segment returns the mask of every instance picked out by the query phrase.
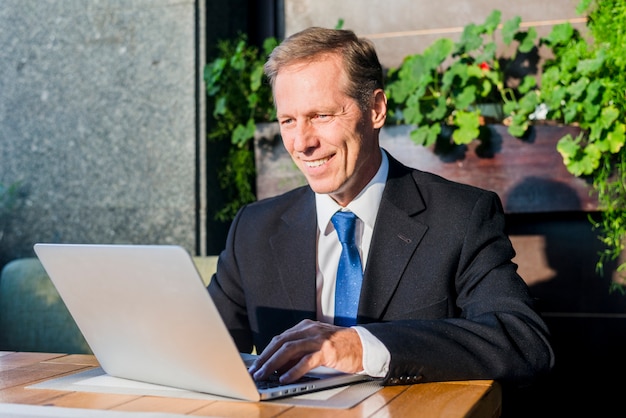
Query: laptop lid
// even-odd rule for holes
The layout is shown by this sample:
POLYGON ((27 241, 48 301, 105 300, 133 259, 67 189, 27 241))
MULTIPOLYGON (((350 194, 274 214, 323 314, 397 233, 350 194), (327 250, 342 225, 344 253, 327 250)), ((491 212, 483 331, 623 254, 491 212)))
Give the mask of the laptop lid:
POLYGON ((344 374, 325 367, 314 370, 310 381, 276 388, 258 389, 219 314, 188 252, 178 245, 117 245, 49 244, 37 243, 34 250, 104 371, 112 376, 235 398, 254 401, 289 396, 365 380, 367 376, 344 374))

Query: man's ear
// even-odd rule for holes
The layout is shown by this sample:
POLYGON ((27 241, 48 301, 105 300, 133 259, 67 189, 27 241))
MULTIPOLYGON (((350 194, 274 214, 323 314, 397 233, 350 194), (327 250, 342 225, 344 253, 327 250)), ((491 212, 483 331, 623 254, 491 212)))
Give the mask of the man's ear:
POLYGON ((378 129, 383 127, 386 119, 387 111, 387 99, 383 89, 378 89, 374 91, 373 105, 371 111, 373 127, 378 129))

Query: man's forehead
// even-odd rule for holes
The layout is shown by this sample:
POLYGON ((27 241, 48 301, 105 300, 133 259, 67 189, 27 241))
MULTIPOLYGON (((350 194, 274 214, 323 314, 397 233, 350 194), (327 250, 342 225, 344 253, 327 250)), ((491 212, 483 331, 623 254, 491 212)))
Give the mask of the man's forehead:
POLYGON ((333 92, 345 92, 345 87, 347 83, 347 78, 346 73, 341 64, 341 60, 335 57, 323 56, 319 59, 311 60, 299 60, 282 67, 277 73, 273 87, 275 98, 281 91, 293 94, 294 84, 299 89, 305 89, 309 88, 314 89, 323 88, 327 90, 331 88, 333 92), (285 91, 282 90, 286 87, 285 91))

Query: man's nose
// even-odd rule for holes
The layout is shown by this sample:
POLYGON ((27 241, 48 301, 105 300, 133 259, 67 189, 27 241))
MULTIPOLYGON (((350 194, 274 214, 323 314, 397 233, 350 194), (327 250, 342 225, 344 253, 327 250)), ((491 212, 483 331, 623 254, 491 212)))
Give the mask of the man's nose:
POLYGON ((310 121, 303 121, 297 124, 294 134, 294 150, 299 152, 303 152, 310 148, 315 146, 315 138, 313 126, 311 125, 310 121))

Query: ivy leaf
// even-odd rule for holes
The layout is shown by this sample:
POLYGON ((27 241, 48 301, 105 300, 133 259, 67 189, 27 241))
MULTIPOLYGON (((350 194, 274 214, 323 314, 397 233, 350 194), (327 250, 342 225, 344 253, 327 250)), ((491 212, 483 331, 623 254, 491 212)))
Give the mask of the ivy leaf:
POLYGON ((584 149, 584 157, 580 161, 581 174, 587 175, 592 174, 594 170, 598 168, 602 153, 600 149, 593 143, 589 143, 584 149))
POLYGON ((248 106, 250 109, 254 109, 258 103, 260 99, 259 95, 256 93, 249 93, 247 97, 247 100, 248 106))
POLYGON ((402 115, 403 113, 403 118, 406 123, 411 124, 420 125, 424 118, 422 113, 419 108, 419 103, 417 103, 415 99, 412 104, 407 102, 406 106, 403 110, 402 115))
POLYGON ((576 13, 578 14, 582 14, 586 12, 589 9, 590 5, 594 0, 581 0, 578 4, 576 8, 576 13))
POLYGON ((445 97, 441 96, 436 100, 436 105, 432 109, 427 115, 426 117, 431 120, 442 120, 445 116, 448 110, 446 103, 445 97))
POLYGON ((619 110, 613 106, 608 106, 610 107, 603 108, 601 112, 601 121, 602 125, 605 129, 609 129, 614 122, 619 116, 619 110))
POLYGON ((263 41, 263 45, 262 45, 264 53, 264 56, 268 56, 278 44, 278 40, 274 37, 268 37, 263 41))
POLYGON ((440 124, 429 125, 421 126, 414 130, 410 132, 410 137, 413 142, 418 145, 426 146, 430 146, 436 142, 437 138, 441 131, 441 127, 440 124))
POLYGON ((204 72, 204 79, 206 84, 207 94, 210 96, 214 96, 220 89, 219 82, 223 71, 226 66, 227 60, 223 58, 217 58, 212 62, 206 65, 204 72))
POLYGON ((603 50, 599 50, 594 58, 586 59, 578 61, 576 69, 583 75, 588 75, 596 72, 600 70, 604 64, 605 58, 605 54, 603 50))
POLYGON ((562 54, 561 59, 560 65, 561 73, 563 77, 561 81, 564 85, 569 84, 572 75, 576 73, 575 69, 580 61, 580 56, 577 50, 568 50, 562 54))
POLYGON ((575 32, 573 26, 568 22, 565 23, 554 25, 551 31, 546 38, 543 39, 552 46, 559 45, 566 45, 573 37, 575 32))
POLYGON ((227 101, 225 96, 219 96, 215 102, 213 114, 214 117, 218 117, 220 115, 224 115, 226 112, 227 108, 226 103, 227 101))
POLYGON ((540 96, 537 94, 527 94, 518 100, 520 113, 524 115, 528 115, 534 112, 537 108, 540 103, 540 96))
POLYGON ((505 22, 502 28, 502 35, 503 43, 508 46, 513 40, 515 36, 517 31, 518 31, 521 20, 520 16, 516 16, 505 22))
POLYGON ((582 103, 584 121, 593 124, 597 119, 601 110, 601 106, 594 101, 587 101, 582 103))
POLYGON ((497 50, 497 46, 494 41, 484 45, 484 46, 481 52, 475 56, 475 61, 479 63, 486 62, 493 62, 495 59, 497 50))
POLYGON ((455 114, 454 121, 458 128, 453 132, 452 137, 456 144, 468 144, 478 137, 480 132, 479 130, 480 122, 479 116, 481 112, 477 111, 468 112, 466 111, 459 111, 455 114))
POLYGON ((232 133, 231 140, 234 145, 241 146, 245 145, 248 140, 254 137, 254 133, 256 128, 256 125, 253 118, 249 118, 246 125, 238 124, 232 133))
POLYGON ((524 115, 513 115, 511 119, 511 123, 507 129, 510 134, 516 137, 521 137, 525 134, 529 127, 528 118, 524 115))
POLYGON ((568 102, 563 110, 563 117, 565 124, 569 124, 576 120, 576 117, 578 113, 578 103, 574 102, 568 102))
POLYGON ((537 82, 534 76, 526 75, 522 80, 518 88, 519 92, 523 94, 527 93, 537 85, 537 82))
POLYGON ((237 45, 235 49, 235 53, 231 57, 230 61, 230 65, 234 70, 239 71, 243 70, 246 65, 245 55, 243 53, 246 46, 246 42, 244 40, 240 40, 237 45))
POLYGON ((607 140, 609 147, 610 152, 615 154, 619 152, 625 144, 626 140, 626 126, 622 123, 616 123, 613 130, 610 131, 607 135, 607 140))
POLYGON ((599 165, 601 153, 597 146, 593 143, 588 144, 584 149, 579 144, 581 137, 580 135, 575 141, 569 133, 558 141, 557 146, 557 150, 561 155, 566 166, 569 172, 578 177, 591 174, 599 165))
POLYGON ((527 53, 531 51, 535 46, 535 41, 537 37, 537 32, 534 27, 530 27, 527 32, 523 33, 518 33, 516 39, 520 44, 518 48, 521 53, 527 53))
POLYGON ((461 55, 466 54, 470 51, 476 50, 482 45, 483 41, 481 35, 482 30, 480 26, 470 23, 464 27, 463 32, 459 41, 455 46, 456 51, 454 55, 461 55))
POLYGON ((252 91, 257 91, 262 85, 262 83, 264 75, 264 70, 262 66, 258 66, 254 68, 253 69, 250 75, 250 87, 252 91))
POLYGON ((456 98, 455 103, 456 101, 456 107, 460 109, 467 109, 470 105, 476 101, 476 87, 472 85, 468 85, 470 86, 466 86, 456 98))
POLYGON ((567 88, 567 92, 572 96, 572 100, 576 100, 580 98, 585 91, 590 82, 589 78, 585 77, 581 77, 580 79, 573 84, 567 88))
POLYGON ((393 98, 396 102, 401 103, 408 99, 412 95, 416 95, 420 97, 426 93, 426 89, 434 81, 433 74, 445 59, 452 49, 453 42, 449 39, 440 39, 426 49, 422 55, 418 54, 408 56, 404 59, 400 68, 396 71, 397 79, 390 83, 386 88, 389 93, 389 97, 393 98))
POLYGON ((559 140, 556 148, 564 162, 567 166, 569 163, 579 151, 580 147, 573 138, 570 134, 567 134, 559 140))
POLYGON ((449 55, 452 51, 454 47, 454 43, 451 39, 447 38, 440 38, 434 42, 431 46, 425 49, 423 53, 425 67, 431 69, 436 69, 449 55))
POLYGON ((493 10, 489 16, 486 19, 482 27, 486 34, 491 35, 498 27, 500 23, 501 19, 501 11, 497 10, 493 10))

